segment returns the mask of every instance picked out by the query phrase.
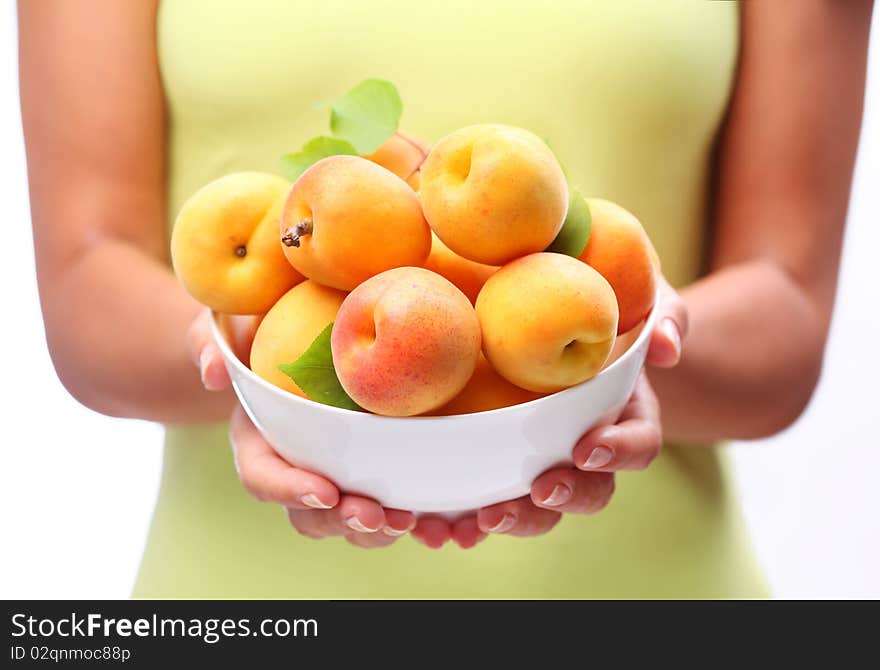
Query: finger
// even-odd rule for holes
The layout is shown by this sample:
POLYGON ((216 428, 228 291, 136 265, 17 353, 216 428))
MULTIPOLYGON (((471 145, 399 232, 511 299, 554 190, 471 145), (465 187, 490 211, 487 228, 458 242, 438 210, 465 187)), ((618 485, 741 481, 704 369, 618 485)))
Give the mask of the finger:
POLYGON ((574 447, 572 455, 573 461, 580 470, 610 472, 621 470, 638 470, 646 468, 659 453, 662 446, 662 433, 658 401, 643 372, 638 381, 635 390, 616 424, 596 428, 584 435, 574 447))
POLYGON ((335 508, 326 510, 289 509, 288 516, 291 523, 301 534, 315 538, 352 535, 356 534, 389 536, 378 532, 385 524, 385 517, 383 509, 376 501, 359 496, 343 495, 335 508))
POLYGON ((428 516, 426 517, 420 517, 417 521, 416 526, 412 532, 413 537, 429 548, 438 549, 442 547, 451 537, 451 526, 449 522, 439 517, 428 516))
POLYGON ((553 469, 544 473, 533 482, 531 493, 531 501, 538 507, 565 513, 592 514, 601 510, 609 503, 614 491, 614 475, 609 473, 585 473, 568 467, 553 469))
POLYGON ((365 548, 377 548, 389 546, 398 540, 405 534, 413 529, 416 523, 415 516, 410 512, 385 508, 385 524, 381 532, 373 533, 350 533, 346 535, 346 540, 353 545, 365 548))
POLYGON ((381 531, 386 535, 392 537, 399 537, 413 530, 416 524, 416 519, 414 514, 410 512, 399 510, 386 508, 384 511, 385 515, 385 525, 381 531))
POLYGON ((277 503, 293 509, 328 509, 336 506, 340 499, 339 491, 330 481, 319 475, 292 466, 282 459, 262 437, 241 407, 237 406, 233 412, 230 424, 230 439, 233 449, 235 462, 243 487, 258 500, 277 503))
POLYGON ((452 539, 463 549, 470 549, 485 538, 487 534, 480 530, 476 515, 470 515, 456 521, 452 527, 452 539))
POLYGON ((385 516, 383 508, 375 501, 364 497, 353 495, 343 495, 334 509, 326 510, 311 510, 305 516, 298 515, 299 524, 296 528, 301 531, 305 530, 315 535, 328 536, 334 536, 347 535, 352 533, 365 534, 376 534, 385 526, 385 516))
POLYGON ((191 358, 200 371, 201 380, 207 390, 219 391, 228 387, 231 382, 220 350, 214 339, 210 321, 211 317, 209 310, 204 309, 192 323, 187 334, 187 345, 191 358))
POLYGON ((656 308, 659 312, 656 324, 651 334, 647 356, 648 363, 658 367, 673 367, 678 364, 681 356, 682 342, 688 332, 688 315, 684 299, 662 278, 661 297, 656 308))
POLYGON ((518 499, 483 508, 478 511, 477 520, 480 530, 485 533, 505 534, 522 537, 540 535, 546 533, 554 527, 561 517, 560 513, 553 510, 540 508, 533 505, 529 497, 523 497, 518 499))
POLYGON ((233 351, 240 360, 246 363, 250 358, 251 346, 257 330, 262 320, 263 315, 227 315, 226 318, 228 325, 228 341, 233 351))
POLYGON ((387 547, 399 540, 399 537, 393 537, 380 533, 366 534, 356 532, 345 535, 346 541, 355 546, 367 549, 387 547))
POLYGON ((375 500, 355 495, 344 495, 335 511, 338 522, 344 524, 348 529, 360 533, 369 534, 376 533, 382 529, 386 523, 385 513, 382 507, 375 500))

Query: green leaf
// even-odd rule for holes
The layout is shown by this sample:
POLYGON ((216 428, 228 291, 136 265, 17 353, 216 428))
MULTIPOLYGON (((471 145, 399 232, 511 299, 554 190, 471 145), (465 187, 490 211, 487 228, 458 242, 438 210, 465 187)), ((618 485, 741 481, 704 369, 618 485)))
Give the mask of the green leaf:
POLYGON ((334 155, 357 155, 357 151, 351 143, 343 139, 321 136, 307 142, 299 152, 289 154, 282 157, 282 169, 287 178, 294 182, 306 169, 323 158, 334 155))
POLYGON ((579 191, 571 188, 568 212, 562 227, 554 240, 545 251, 565 254, 578 258, 585 248, 589 239, 591 231, 591 214, 585 199, 579 191))
POLYGON ((376 79, 368 79, 359 84, 346 94, 332 103, 330 127, 333 134, 351 142, 361 155, 372 153, 385 141, 397 131, 400 117, 402 113, 402 102, 396 87, 388 81, 376 79))
POLYGON ((278 369, 291 378, 306 395, 316 402, 350 410, 362 410, 345 391, 338 379, 333 362, 330 342, 333 323, 331 323, 318 335, 308 349, 295 362, 279 365, 278 369))

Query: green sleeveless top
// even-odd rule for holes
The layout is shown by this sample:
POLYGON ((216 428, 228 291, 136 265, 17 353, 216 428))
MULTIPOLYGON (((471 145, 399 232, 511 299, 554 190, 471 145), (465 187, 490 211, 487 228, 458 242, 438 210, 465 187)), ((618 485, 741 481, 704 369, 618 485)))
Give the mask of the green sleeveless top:
MULTIPOLYGON (((738 51, 738 7, 729 3, 455 0, 441 2, 322 0, 167 0, 160 5, 157 39, 168 108, 168 221, 195 189, 223 174, 241 170, 277 171, 280 156, 327 129, 327 112, 313 107, 371 76, 393 80, 405 100, 402 128, 431 140, 470 123, 498 122, 522 126, 547 139, 582 192, 615 200, 634 212, 650 232, 671 282, 681 286, 699 275, 705 238, 711 148, 729 98, 738 51)), ((336 538, 317 541, 300 536, 288 525, 282 508, 252 500, 238 483, 224 425, 168 428, 161 487, 134 593, 135 597, 431 598, 750 597, 767 595, 748 546, 718 448, 668 446, 647 471, 620 474, 616 494, 606 510, 594 516, 567 516, 550 534, 537 538, 490 537, 468 552, 451 545, 432 552, 408 536, 387 549, 363 550, 336 538)))

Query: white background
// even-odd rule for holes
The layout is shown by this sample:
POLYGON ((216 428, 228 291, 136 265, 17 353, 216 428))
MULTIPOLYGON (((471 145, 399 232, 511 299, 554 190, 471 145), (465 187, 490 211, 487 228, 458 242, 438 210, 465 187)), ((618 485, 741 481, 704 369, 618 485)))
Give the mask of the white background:
MULTIPOLYGON (((18 105, 14 2, 0 8, 0 202, 6 232, 0 244, 2 320, 0 336, 5 359, 0 364, 0 411, 2 415, 2 463, 0 467, 0 598, 125 598, 131 590, 159 480, 161 429, 148 423, 109 419, 83 408, 67 395, 54 374, 44 341, 34 273, 25 166, 18 105)), ((775 594, 780 597, 880 597, 880 439, 877 428, 876 358, 880 334, 880 114, 880 8, 875 12, 867 104, 849 219, 837 305, 822 380, 809 409, 794 427, 773 439, 734 445, 736 476, 750 532, 775 594)))

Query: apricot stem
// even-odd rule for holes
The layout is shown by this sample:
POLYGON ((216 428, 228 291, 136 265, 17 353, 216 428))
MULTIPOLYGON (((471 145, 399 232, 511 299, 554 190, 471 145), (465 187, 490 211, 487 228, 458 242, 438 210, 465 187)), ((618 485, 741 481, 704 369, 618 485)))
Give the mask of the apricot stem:
POLYGON ((300 247, 300 239, 304 236, 313 233, 313 222, 311 218, 306 218, 287 230, 281 238, 282 243, 288 247, 300 247))
POLYGON ((247 254, 247 250, 245 246, 246 245, 239 245, 235 250, 236 255, 241 258, 245 257, 247 254))

